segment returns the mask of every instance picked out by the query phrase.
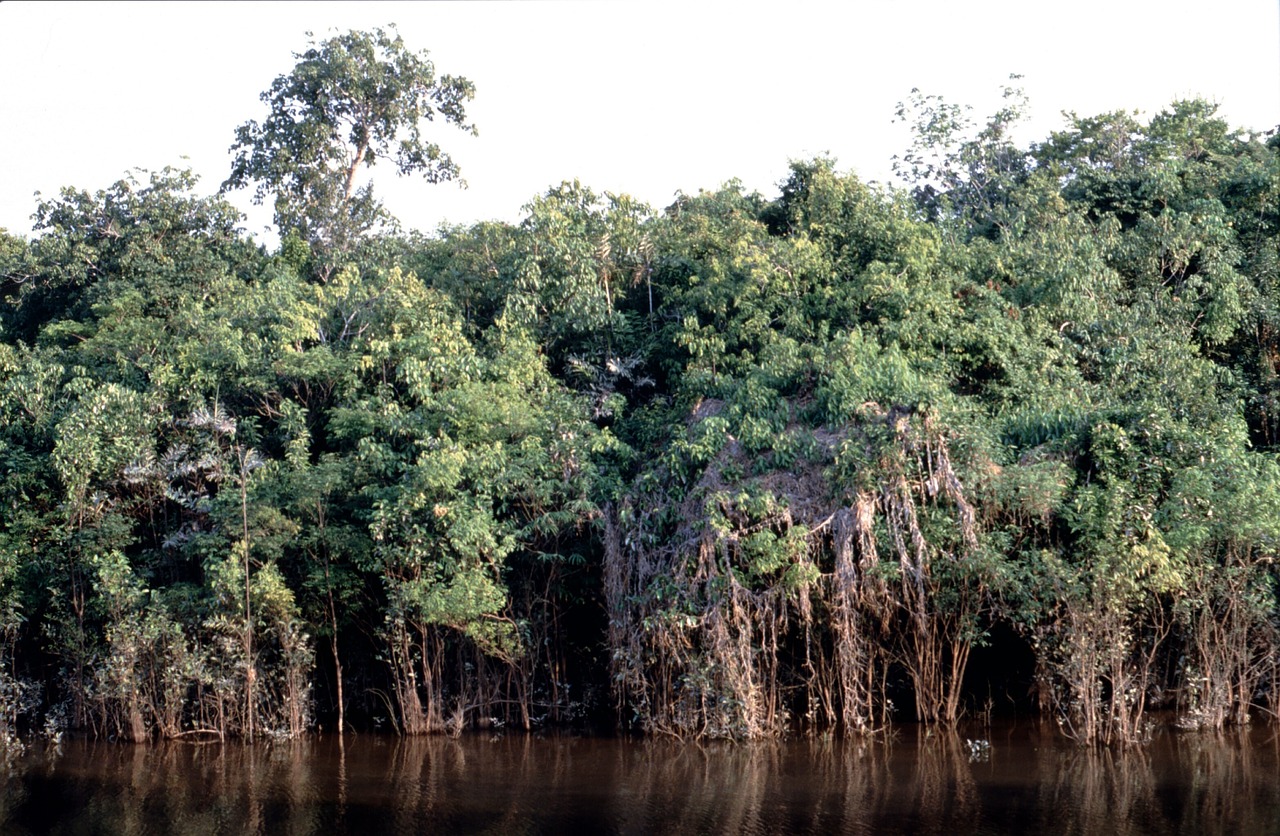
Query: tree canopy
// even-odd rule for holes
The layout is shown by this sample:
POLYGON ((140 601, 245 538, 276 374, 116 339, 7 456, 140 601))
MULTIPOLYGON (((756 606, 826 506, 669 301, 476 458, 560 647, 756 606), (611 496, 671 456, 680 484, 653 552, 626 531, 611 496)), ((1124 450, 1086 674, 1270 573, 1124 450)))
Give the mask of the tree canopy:
POLYGON ((1160 113, 1079 116, 1027 148, 1009 139, 1023 102, 1015 86, 985 124, 939 98, 914 93, 900 111, 917 129, 897 189, 866 184, 825 158, 794 161, 772 200, 732 182, 653 208, 567 181, 530 200, 521 221, 406 234, 388 220, 357 171, 382 160, 434 182, 457 178, 457 166, 422 131, 434 117, 466 129, 471 89, 383 30, 315 41, 263 96, 271 115, 239 128, 229 187, 274 199, 282 243, 268 252, 242 234, 238 212, 183 171, 138 172, 96 192, 70 188, 36 206, 37 236, 0 243, 0 733, 68 725, 122 738, 297 735, 319 724, 426 733, 486 724, 593 723, 654 733, 754 738, 813 732, 876 733, 903 719, 949 726, 991 693, 1017 694, 1002 709, 1041 712, 1082 743, 1140 744, 1156 708, 1188 727, 1220 728, 1276 711, 1280 449, 1280 142, 1229 125, 1204 101, 1176 101, 1160 113))
POLYGON ((419 174, 432 184, 457 179, 460 171, 449 154, 423 132, 423 123, 439 120, 475 134, 475 127, 467 122, 466 105, 475 95, 474 85, 464 77, 438 74, 426 51, 412 52, 393 27, 366 32, 354 31, 311 43, 290 73, 279 76, 261 96, 270 113, 262 122, 252 120, 237 128, 232 170, 223 190, 254 186, 254 201, 274 200, 275 221, 282 233, 292 232, 322 252, 341 254, 387 219, 374 195, 372 183, 358 181, 359 171, 383 161, 392 164, 400 175, 419 174))

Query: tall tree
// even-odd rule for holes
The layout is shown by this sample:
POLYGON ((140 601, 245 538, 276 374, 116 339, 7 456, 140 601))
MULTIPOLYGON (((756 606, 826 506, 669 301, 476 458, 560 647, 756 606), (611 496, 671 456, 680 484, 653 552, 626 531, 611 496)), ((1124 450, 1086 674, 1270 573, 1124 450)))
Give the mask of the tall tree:
MULTIPOLYGON (((438 75, 426 52, 410 52, 393 27, 366 32, 354 31, 310 44, 290 73, 279 76, 261 98, 271 111, 263 122, 250 121, 237 128, 232 171, 222 190, 243 188, 255 183, 254 202, 274 196, 275 220, 282 234, 294 232, 323 257, 347 253, 357 239, 387 219, 369 184, 357 185, 359 170, 385 159, 393 163, 401 175, 420 173, 432 183, 459 179, 459 167, 441 147, 423 136, 422 123, 441 119, 473 134, 476 128, 467 122, 465 106, 474 96, 474 85, 462 76, 438 75)), ((322 277, 330 270, 321 260, 322 277)))

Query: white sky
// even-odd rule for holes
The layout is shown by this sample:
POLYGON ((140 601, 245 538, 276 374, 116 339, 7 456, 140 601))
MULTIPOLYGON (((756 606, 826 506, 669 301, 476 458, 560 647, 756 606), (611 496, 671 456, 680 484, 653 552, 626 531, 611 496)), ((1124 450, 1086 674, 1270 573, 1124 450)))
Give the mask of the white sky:
MULTIPOLYGON (((190 166, 211 194, 228 173, 233 130, 266 114, 257 94, 290 69, 310 30, 317 34, 396 23, 409 48, 430 50, 438 71, 467 76, 478 88, 469 112, 480 129, 479 138, 442 125, 432 136, 458 160, 470 189, 397 178, 389 165, 374 168, 377 191, 406 227, 432 231, 443 221, 517 220, 527 200, 565 179, 578 178, 594 189, 630 193, 659 209, 679 190, 693 194, 734 177, 772 197, 791 160, 826 152, 867 180, 889 180, 891 157, 910 143, 905 127, 893 124, 894 107, 914 86, 989 114, 1010 72, 1021 73, 1034 110, 1023 140, 1039 139, 1060 126, 1064 109, 1090 115, 1117 108, 1155 113, 1177 97, 1212 98, 1235 126, 1265 130, 1280 124, 1280 19, 1276 0, 1007 0, 865 0, 861 2, 684 2, 258 3, 39 3, 0 1, 0 228, 28 237, 36 190, 53 197, 63 185, 97 191, 135 167, 190 166)), ((257 234, 269 220, 269 212, 258 208, 245 226, 257 234)), ((248 193, 233 198, 250 211, 248 193)))

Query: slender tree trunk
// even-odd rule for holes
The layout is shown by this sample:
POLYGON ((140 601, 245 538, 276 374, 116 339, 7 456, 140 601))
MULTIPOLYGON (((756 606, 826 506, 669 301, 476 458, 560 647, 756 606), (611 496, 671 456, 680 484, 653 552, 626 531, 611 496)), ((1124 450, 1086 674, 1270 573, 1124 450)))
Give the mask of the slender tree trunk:
POLYGON ((252 741, 254 736, 254 717, 253 696, 256 674, 253 658, 253 647, 250 574, 250 548, 247 509, 247 464, 249 453, 242 447, 239 452, 240 462, 240 484, 242 519, 242 543, 244 567, 245 619, 244 639, 246 670, 245 692, 246 708, 247 740, 252 741))
POLYGON ((329 601, 329 611, 331 626, 331 650, 335 666, 338 718, 338 732, 341 737, 345 729, 345 705, 343 683, 343 674, 339 651, 338 638, 338 621, 329 572, 329 565, 326 559, 325 570, 326 582, 329 601))
MULTIPOLYGON (((324 558, 324 574, 331 633, 331 650, 335 667, 338 719, 337 725, 339 736, 343 734, 345 727, 345 705, 342 668, 338 642, 338 630, 339 624, 332 580, 330 554, 327 544, 322 547, 324 558)), ((326 516, 324 502, 316 501, 316 518, 323 544, 325 542, 326 516)))
POLYGON ((331 648, 335 666, 336 685, 337 691, 338 725, 338 734, 342 735, 345 728, 345 715, 343 683, 343 673, 339 653, 335 619, 333 627, 335 631, 331 640, 331 648))

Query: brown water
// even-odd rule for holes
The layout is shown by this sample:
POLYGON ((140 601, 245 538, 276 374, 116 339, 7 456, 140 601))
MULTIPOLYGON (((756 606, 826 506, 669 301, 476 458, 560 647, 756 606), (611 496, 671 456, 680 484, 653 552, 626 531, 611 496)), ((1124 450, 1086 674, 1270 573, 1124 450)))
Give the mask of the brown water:
POLYGON ((1161 733, 1143 749, 1125 754, 1077 749, 1046 728, 1009 725, 967 732, 990 741, 989 751, 971 749, 964 737, 903 730, 890 742, 808 741, 752 745, 682 743, 569 737, 471 736, 456 740, 353 736, 261 745, 161 744, 147 746, 71 741, 55 749, 33 745, 0 782, 0 832, 90 834, 577 833, 1054 833, 1280 833, 1280 740, 1269 726, 1231 735, 1161 733))

